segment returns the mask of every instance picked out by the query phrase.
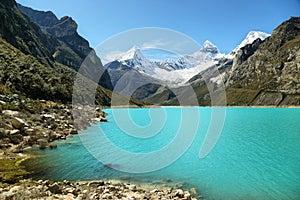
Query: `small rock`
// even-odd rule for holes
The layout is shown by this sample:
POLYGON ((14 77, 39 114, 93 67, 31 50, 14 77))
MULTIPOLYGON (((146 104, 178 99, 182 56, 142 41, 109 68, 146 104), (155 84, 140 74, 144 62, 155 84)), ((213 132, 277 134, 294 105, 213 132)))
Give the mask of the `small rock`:
POLYGON ((1 199, 6 200, 12 200, 14 195, 12 192, 4 192, 1 194, 0 195, 1 198, 0 199, 3 200, 1 199))
POLYGON ((45 180, 44 182, 43 180, 43 184, 49 186, 50 182, 49 180, 45 180))
POLYGON ((136 189, 136 185, 128 185, 127 188, 132 191, 135 192, 137 188, 136 189))
POLYGON ((20 131, 16 129, 14 130, 10 130, 10 135, 13 135, 20 134, 20 131))
POLYGON ((185 199, 190 200, 191 200, 191 194, 187 193, 185 193, 184 196, 185 199))
POLYGON ((97 193, 93 193, 90 197, 90 199, 97 199, 98 195, 97 193))
POLYGON ((74 200, 74 195, 72 194, 66 194, 68 195, 63 195, 63 199, 66 200, 74 200))
POLYGON ((9 192, 14 193, 16 193, 23 190, 23 187, 21 186, 13 186, 9 191, 9 192))
POLYGON ((53 115, 48 114, 45 114, 41 115, 41 118, 44 120, 50 119, 51 120, 55 120, 55 116, 53 115))
POLYGON ((157 193, 159 191, 156 189, 154 189, 149 192, 152 194, 157 193))
POLYGON ((49 142, 45 139, 38 139, 37 141, 39 145, 40 150, 41 149, 45 149, 47 147, 48 143, 49 142))
POLYGON ((105 189, 103 192, 105 195, 105 193, 109 193, 110 192, 109 189, 105 189))
POLYGON ((62 182, 66 185, 71 185, 70 181, 65 180, 62 182))
POLYGON ((0 105, 6 105, 6 102, 5 102, 1 100, 0 101, 0 105))
POLYGON ((97 187, 100 186, 104 186, 104 181, 92 181, 90 182, 89 182, 87 186, 97 187))
POLYGON ((112 195, 108 193, 106 193, 102 195, 102 199, 112 199, 112 195))
POLYGON ((76 129, 72 129, 70 132, 71 135, 75 135, 78 134, 77 130, 76 129))
POLYGON ((67 187, 69 188, 65 188, 64 191, 67 193, 71 193, 72 195, 75 189, 71 187, 67 187))
POLYGON ((179 189, 175 190, 175 195, 176 197, 183 198, 184 197, 184 193, 182 189, 179 189))
POLYGON ((100 117, 100 122, 108 122, 108 120, 104 117, 100 117))

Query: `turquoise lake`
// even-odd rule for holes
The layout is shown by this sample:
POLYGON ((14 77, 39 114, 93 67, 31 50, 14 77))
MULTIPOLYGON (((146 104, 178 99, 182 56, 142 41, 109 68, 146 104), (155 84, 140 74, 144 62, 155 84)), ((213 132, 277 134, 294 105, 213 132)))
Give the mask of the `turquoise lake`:
MULTIPOLYGON (((208 200, 213 199, 300 199, 300 109, 294 108, 226 108, 226 118, 220 137, 211 152, 204 158, 199 159, 199 152, 208 128, 211 122, 211 114, 213 109, 208 107, 200 108, 163 107, 157 108, 129 109, 131 120, 139 127, 147 127, 142 129, 130 126, 127 119, 121 117, 117 122, 113 112, 119 109, 106 109, 108 122, 94 125, 87 130, 81 132, 79 136, 75 136, 67 140, 57 142, 58 148, 54 150, 35 151, 40 157, 28 160, 24 163, 29 170, 35 171, 34 179, 45 178, 59 180, 123 179, 124 180, 145 183, 154 183, 181 184, 187 188, 194 188, 208 200), (110 168, 108 164, 116 168, 122 167, 126 159, 119 154, 99 141, 99 130, 102 130, 109 141, 116 146, 129 152, 145 154, 158 151, 173 142, 182 124, 181 115, 185 110, 199 113, 199 120, 192 117, 187 119, 192 124, 197 123, 198 129, 188 149, 172 164, 156 171, 144 173, 129 173, 110 168), (95 151, 110 158, 112 162, 103 164, 91 155, 89 151, 95 151), (91 145, 87 148, 82 144, 82 140, 95 141, 95 145, 91 145), (153 130, 154 134, 146 138, 140 138, 149 134, 149 130, 153 130), (129 135, 125 132, 132 131, 135 135, 129 135), (119 128, 123 125, 123 130, 119 128)), ((168 157, 164 159, 151 157, 140 166, 154 163, 158 165, 167 161, 168 157)), ((168 152, 171 158, 175 150, 168 152)), ((182 143, 187 144, 183 139, 182 143)), ((176 144, 179 148, 180 143, 176 144)))

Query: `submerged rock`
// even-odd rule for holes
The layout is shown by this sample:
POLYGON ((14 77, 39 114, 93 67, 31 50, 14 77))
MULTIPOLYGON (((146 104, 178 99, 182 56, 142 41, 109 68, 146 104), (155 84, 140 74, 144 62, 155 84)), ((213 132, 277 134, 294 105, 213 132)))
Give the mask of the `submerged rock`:
POLYGON ((52 149, 56 149, 57 148, 57 144, 53 144, 53 143, 49 145, 49 148, 52 149))

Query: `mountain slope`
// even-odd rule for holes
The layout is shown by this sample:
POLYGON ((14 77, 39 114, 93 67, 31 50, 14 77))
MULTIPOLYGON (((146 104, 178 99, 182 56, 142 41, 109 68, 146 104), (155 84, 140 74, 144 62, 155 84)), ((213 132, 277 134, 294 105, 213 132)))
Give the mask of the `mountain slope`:
MULTIPOLYGON (((262 41, 258 39, 242 48, 237 52, 231 66, 226 68, 218 78, 222 78, 226 85, 227 99, 229 105, 268 105, 277 106, 300 105, 300 48, 300 17, 293 17, 279 25, 272 33, 271 36, 262 41)), ((224 66, 220 65, 221 69, 224 66)))
MULTIPOLYGON (((265 40, 261 40, 259 37, 251 43, 241 48, 231 57, 230 56, 219 60, 217 64, 201 72, 189 80, 189 84, 193 87, 198 99, 199 105, 211 105, 210 96, 207 85, 216 90, 224 81, 228 105, 245 106, 299 106, 300 104, 300 22, 300 17, 292 17, 280 25, 272 32, 271 36, 266 38, 265 40), (212 74, 209 80, 205 79, 205 74, 212 74), (213 72, 217 68, 220 74, 213 72)), ((173 98, 164 100, 163 104, 177 105, 177 99, 173 98)), ((176 88, 180 94, 184 94, 186 90, 184 86, 176 88)), ((162 92, 160 96, 166 96, 168 92, 162 92)))
POLYGON ((230 76, 226 80, 228 87, 238 87, 260 91, 262 93, 252 102, 257 105, 299 105, 300 83, 300 23, 300 17, 293 17, 279 26, 272 32, 272 35, 260 44, 251 56, 248 57, 245 61, 238 63, 242 55, 249 51, 253 46, 248 46, 239 52, 238 51, 239 56, 233 66, 236 70, 234 71, 229 71, 230 76), (289 100, 292 94, 294 101, 289 100))
MULTIPOLYGON (((89 45, 88 41, 81 37, 77 32, 77 24, 71 17, 64 17, 60 20, 51 12, 37 11, 27 7, 17 4, 12 0, 10 5, 2 4, 3 8, 0 12, 0 14, 5 16, 8 13, 12 19, 16 19, 9 25, 12 30, 9 35, 4 27, 0 28, 0 34, 3 30, 3 38, 26 54, 31 54, 33 55, 45 64, 52 67, 54 66, 54 62, 58 62, 71 68, 77 71, 86 57, 91 53, 90 58, 95 59, 99 66, 102 66, 100 59, 96 55, 93 49, 89 45), (26 51, 26 43, 33 45, 31 50, 26 51), (14 43, 16 37, 23 41, 19 45, 14 43), (38 55, 33 51, 42 52, 38 55), (24 15, 19 10, 20 8, 24 15)), ((105 71, 99 82, 100 85, 111 90, 112 87, 109 76, 105 71)))
POLYGON ((55 46, 55 49, 52 54, 55 60, 61 63, 69 66, 76 70, 78 69, 80 65, 83 60, 88 54, 92 50, 93 49, 89 47, 89 43, 85 39, 78 35, 77 30, 78 25, 76 23, 72 18, 66 16, 58 20, 56 16, 51 12, 37 11, 27 7, 20 5, 22 4, 17 4, 17 5, 21 12, 27 16, 41 28, 44 33, 47 33, 60 42, 55 46))
POLYGON ((51 37, 46 35, 40 30, 39 26, 32 22, 25 16, 19 11, 14 0, 8 0, 4 1, 0 1, 0 36, 14 46, 19 49, 26 54, 30 54, 35 56, 37 58, 43 63, 49 66, 53 64, 54 59, 52 55, 55 50, 55 46, 59 45, 58 41, 51 37))
POLYGON ((53 56, 57 61, 69 66, 77 70, 81 63, 88 55, 92 49, 89 45, 88 41, 83 38, 77 33, 77 29, 78 25, 71 17, 66 16, 59 19, 50 11, 46 11, 48 12, 34 10, 30 8, 20 5, 22 4, 17 4, 18 8, 26 15, 37 24, 39 25, 44 32, 49 34, 60 41, 61 45, 57 47, 55 52, 53 56), (73 55, 73 59, 71 56, 67 59, 64 59, 66 52, 73 55))
MULTIPOLYGON (((80 81, 84 83, 91 84, 96 88, 95 97, 96 104, 105 105, 110 105, 113 92, 98 85, 94 82, 85 78, 94 73, 95 71, 104 70, 101 61, 93 50, 90 51, 89 56, 85 61, 85 65, 92 65, 95 67, 89 67, 79 75, 73 68, 57 61, 51 54, 52 49, 50 45, 53 45, 54 50, 58 47, 56 41, 61 45, 62 41, 41 30, 39 26, 34 23, 27 17, 20 12, 17 7, 14 0, 0 1, 0 13, 1 19, 0 34, 4 38, 0 37, 0 58, 1 62, 0 69, 0 94, 11 94, 16 93, 25 97, 65 102, 71 102, 72 98, 73 86, 76 75, 80 81), (48 52, 50 57, 46 57, 48 52), (45 38, 50 40, 44 41, 45 38), (31 45, 32 49, 27 45, 31 45), (45 63, 44 61, 50 61, 45 63)), ((128 103, 141 106, 145 103, 117 94, 113 94, 119 99, 119 102, 128 103)), ((42 16, 49 16, 55 21, 55 16, 48 12, 42 14, 42 16)), ((103 86, 107 80, 111 85, 109 77, 102 76, 103 86)), ((79 91, 85 91, 85 85, 81 85, 79 91)), ((83 92, 81 95, 85 95, 83 92)))

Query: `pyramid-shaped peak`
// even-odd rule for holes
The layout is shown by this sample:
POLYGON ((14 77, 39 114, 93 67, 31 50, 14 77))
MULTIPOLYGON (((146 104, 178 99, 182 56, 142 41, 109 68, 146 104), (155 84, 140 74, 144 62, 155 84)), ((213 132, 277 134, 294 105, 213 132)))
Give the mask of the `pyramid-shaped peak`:
POLYGON ((208 40, 206 40, 203 45, 201 49, 200 49, 202 52, 215 54, 219 53, 219 51, 217 47, 211 42, 208 40))

